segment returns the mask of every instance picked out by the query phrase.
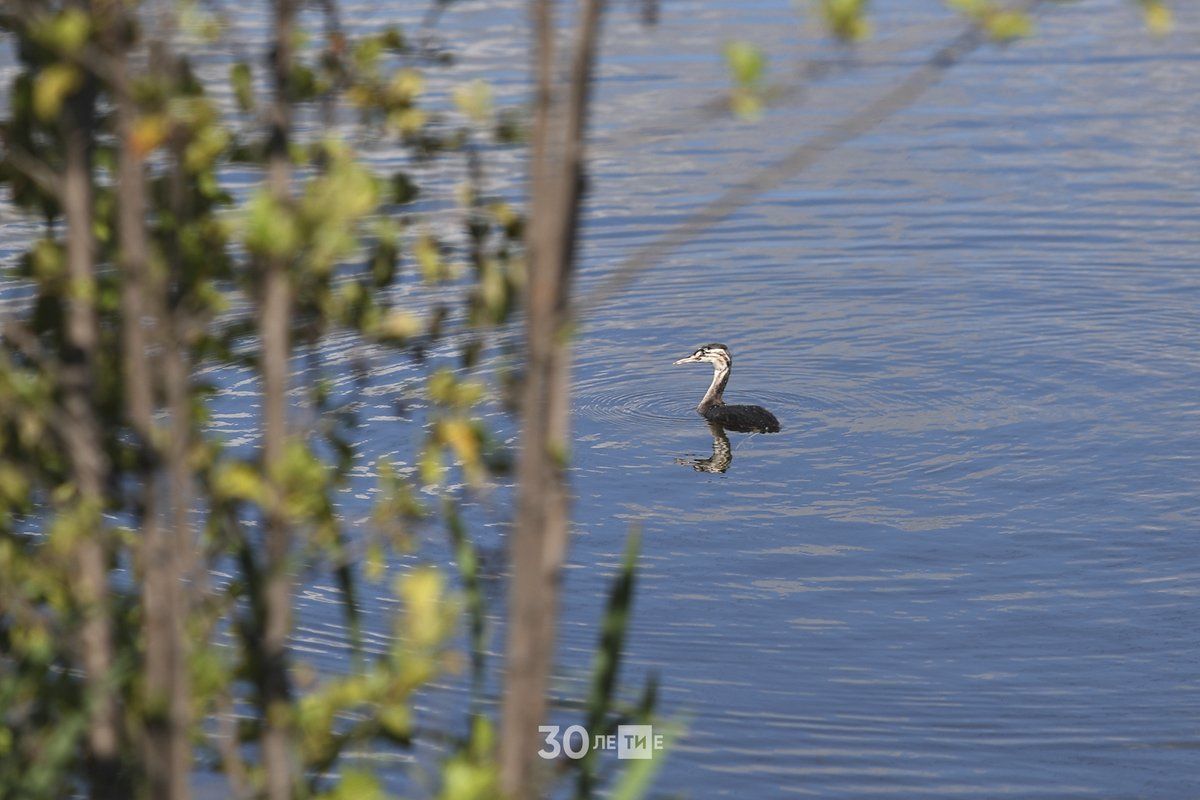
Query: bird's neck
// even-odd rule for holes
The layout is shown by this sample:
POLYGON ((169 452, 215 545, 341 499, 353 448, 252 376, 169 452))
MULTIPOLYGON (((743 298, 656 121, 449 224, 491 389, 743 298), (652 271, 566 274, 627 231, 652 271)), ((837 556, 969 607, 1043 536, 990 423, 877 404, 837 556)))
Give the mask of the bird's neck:
POLYGON ((701 414, 705 410, 714 406, 724 405, 723 393, 731 373, 731 365, 715 365, 712 383, 703 398, 699 407, 701 414))

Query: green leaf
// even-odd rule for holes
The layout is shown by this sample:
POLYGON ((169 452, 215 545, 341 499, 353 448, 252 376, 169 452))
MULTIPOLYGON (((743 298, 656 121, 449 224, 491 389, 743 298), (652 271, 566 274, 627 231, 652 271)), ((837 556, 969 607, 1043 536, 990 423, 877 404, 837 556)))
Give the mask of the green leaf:
POLYGON ((417 240, 413 247, 413 253, 419 264, 424 280, 429 283, 436 283, 449 277, 450 270, 447 264, 443 261, 439 245, 436 239, 431 234, 422 234, 417 240))
POLYGON ((866 17, 866 11, 869 0, 819 0, 819 12, 826 27, 832 35, 844 42, 853 43, 867 39, 871 32, 870 24, 866 17))
POLYGON ((473 407, 483 400, 486 395, 486 387, 479 381, 459 380, 449 368, 441 368, 429 378, 428 389, 430 399, 436 403, 456 409, 463 410, 473 407))
POLYGON ((1024 12, 1003 10, 994 13, 985 18, 984 25, 990 37, 994 40, 1000 42, 1006 42, 1030 36, 1034 29, 1032 18, 1024 12))
POLYGON ((212 481, 214 493, 221 498, 259 503, 265 502, 266 494, 265 484, 259 471, 251 465, 242 461, 228 461, 218 466, 212 481))
POLYGON ((460 111, 473 121, 477 123, 485 123, 492 115, 492 93, 491 88, 487 82, 477 79, 456 87, 453 92, 453 100, 460 111))
POLYGON ((360 769, 348 768, 343 771, 341 778, 337 783, 334 788, 317 796, 317 800, 386 800, 387 796, 378 778, 373 774, 360 769))
POLYGON ((735 115, 745 120, 754 121, 761 117, 764 106, 761 87, 766 70, 766 58, 761 49, 755 45, 742 41, 732 41, 725 46, 725 55, 735 84, 730 96, 730 108, 735 115))
POLYGON ((431 442, 423 449, 418 462, 418 471, 422 482, 427 485, 435 486, 440 484, 445 469, 443 459, 443 449, 440 445, 431 442))
POLYGON ((493 137, 498 144, 512 145, 525 141, 527 137, 523 112, 517 109, 507 108, 499 111, 493 131, 493 137))
POLYGON ((393 25, 384 30, 378 37, 379 44, 384 48, 391 51, 402 54, 408 51, 408 45, 404 35, 403 31, 400 27, 393 25))
POLYGON ((449 760, 444 764, 442 772, 442 789, 438 800, 491 800, 497 796, 497 772, 495 766, 489 763, 479 763, 467 758, 460 757, 449 760))
POLYGON ((288 87, 292 97, 295 101, 300 102, 311 100, 316 97, 320 90, 316 74, 313 69, 303 64, 294 64, 289 77, 288 87))
POLYGON ((641 538, 640 530, 635 527, 629 531, 622 568, 611 584, 605 614, 602 622, 600 641, 593 660, 592 688, 588 703, 590 729, 599 729, 612 702, 632 604, 641 538))
POLYGON ((255 100, 251 68, 244 62, 237 62, 231 68, 230 80, 233 88, 238 108, 244 112, 252 110, 255 106, 255 100))
POLYGON ((397 594, 402 599, 404 607, 402 624, 410 645, 417 648, 431 648, 441 643, 453 629, 455 619, 448 613, 454 610, 448 600, 445 576, 434 567, 420 566, 397 580, 397 594))
POLYGON ((654 752, 652 758, 630 760, 627 767, 620 776, 610 796, 614 800, 640 800, 648 795, 654 778, 665 761, 668 751, 679 734, 678 726, 665 726, 655 725, 656 734, 662 730, 664 737, 664 748, 654 752))
POLYGON ((422 73, 412 68, 405 68, 397 71, 393 76, 388 86, 390 100, 394 103, 406 105, 411 104, 423 92, 425 83, 422 73))
POLYGON ((33 103, 35 114, 42 120, 48 122, 56 119, 66 98, 82 85, 82 74, 74 65, 63 63, 56 63, 48 66, 40 71, 35 79, 33 91, 33 103))
POLYGON ((766 63, 766 58, 760 47, 741 40, 729 42, 725 47, 725 56, 730 69, 733 80, 739 86, 748 87, 757 85, 763 79, 766 63))
POLYGON ((228 131, 221 125, 205 125, 194 132, 193 136, 186 146, 184 152, 184 164, 189 173, 196 174, 209 169, 229 144, 230 138, 228 131))
POLYGON ((731 109, 735 115, 742 119, 750 122, 757 121, 762 118, 764 107, 763 99, 756 93, 743 90, 737 90, 731 95, 730 104, 731 109))
POLYGON ((392 176, 391 183, 391 201, 397 204, 405 204, 414 201, 419 195, 419 188, 407 173, 401 172, 397 172, 392 176))
POLYGON ((1005 7, 992 0, 946 0, 946 5, 968 17, 983 29, 991 39, 997 42, 1007 42, 1027 37, 1034 32, 1033 20, 1026 12, 1005 7))
MULTIPOLYGON (((639 528, 635 527, 629 531, 621 570, 611 583, 608 600, 601 626, 600 640, 593 657, 591 687, 587 703, 587 716, 585 728, 592 733, 609 732, 608 717, 615 698, 618 676, 632 604, 641 536, 639 528)), ((597 751, 589 750, 580 765, 576 798, 592 797, 596 771, 597 751)))
POLYGON ((402 343, 418 335, 424 328, 422 321, 415 315, 403 310, 396 310, 387 314, 378 324, 375 329, 375 334, 384 339, 402 343))
POLYGON ((55 51, 62 55, 75 55, 84 47, 91 33, 92 25, 88 14, 80 8, 68 8, 62 12, 48 19, 43 20, 32 26, 32 38, 48 49, 55 51))
POLYGON ((298 222, 292 209, 278 202, 269 191, 259 190, 247 201, 242 222, 242 239, 247 249, 254 254, 283 258, 293 255, 300 247, 302 235, 298 222))
POLYGON ((308 241, 308 267, 318 274, 327 275, 338 261, 357 249, 360 221, 375 210, 379 197, 379 184, 372 173, 352 157, 347 147, 338 141, 331 140, 323 143, 321 155, 328 158, 325 172, 306 186, 300 214, 308 241))
POLYGON ((28 255, 28 262, 32 276, 38 280, 43 286, 49 286, 58 281, 66 275, 65 254, 64 248, 56 239, 42 238, 37 240, 31 248, 28 255))
POLYGON ((1163 36, 1171 32, 1174 26, 1173 12, 1164 0, 1140 0, 1143 9, 1145 24, 1150 33, 1156 36, 1163 36))

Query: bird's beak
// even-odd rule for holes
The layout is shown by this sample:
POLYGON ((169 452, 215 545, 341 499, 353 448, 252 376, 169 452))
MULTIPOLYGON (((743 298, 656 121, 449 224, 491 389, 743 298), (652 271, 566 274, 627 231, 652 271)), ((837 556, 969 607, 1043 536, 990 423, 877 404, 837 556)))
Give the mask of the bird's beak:
POLYGON ((682 359, 675 361, 672 365, 679 365, 691 363, 696 363, 700 360, 693 356, 689 356, 682 359))

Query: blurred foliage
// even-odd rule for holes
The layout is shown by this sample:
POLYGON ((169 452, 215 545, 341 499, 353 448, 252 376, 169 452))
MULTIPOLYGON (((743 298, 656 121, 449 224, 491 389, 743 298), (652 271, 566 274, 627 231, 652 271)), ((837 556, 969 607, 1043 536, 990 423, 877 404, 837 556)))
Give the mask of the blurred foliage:
POLYGON ((871 35, 871 25, 867 15, 869 0, 818 0, 817 4, 820 16, 827 30, 840 41, 851 43, 863 41, 871 35))
MULTIPOLYGON (((469 649, 474 701, 463 712, 463 736, 449 735, 435 792, 446 800, 496 797, 495 733, 481 702, 490 632, 482 562, 458 509, 473 493, 483 497, 512 460, 481 419, 499 391, 479 368, 484 354, 512 347, 504 333, 522 286, 522 212, 485 185, 485 162, 496 150, 524 142, 524 110, 499 107, 486 81, 451 85, 448 106, 430 94, 430 77, 451 62, 427 37, 393 27, 351 38, 342 31, 331 3, 320 36, 299 31, 287 95, 296 113, 330 121, 329 107, 350 111, 359 130, 317 124, 288 143, 295 179, 283 197, 262 185, 236 196, 226 189, 225 173, 265 175, 270 132, 265 58, 248 54, 217 6, 181 2, 173 20, 136 4, 32 2, 0 10, 0 34, 14 40, 19 61, 1 126, 0 178, 15 208, 48 223, 8 274, 31 288, 21 310, 6 321, 0 359, 0 798, 58 798, 78 793, 114 796, 91 780, 87 740, 90 698, 82 678, 81 629, 88 615, 105 614, 113 621, 115 664, 104 680, 119 704, 121 781, 141 797, 147 793, 144 741, 164 718, 163 700, 147 691, 143 583, 161 566, 149 561, 142 529, 171 468, 183 470, 196 529, 171 533, 193 563, 167 580, 186 583, 187 672, 195 747, 191 769, 213 768, 227 775, 233 796, 259 796, 265 787, 256 741, 267 715, 283 715, 293 736, 297 796, 358 799, 389 796, 363 753, 411 748, 421 726, 415 698, 434 681, 463 672, 469 649), (210 422, 211 387, 201 374, 261 367, 254 330, 262 307, 261 262, 286 263, 293 304, 293 354, 317 353, 325 336, 351 337, 364 352, 407 361, 426 386, 414 451, 374 465, 379 490, 369 519, 350 527, 335 503, 355 468, 356 396, 331 390, 346 368, 311 359, 293 412, 313 422, 294 429, 281 458, 268 465, 259 451, 227 441, 210 422), (327 575, 340 587, 354 657, 339 674, 323 674, 296 656, 287 667, 296 692, 286 708, 266 708, 256 687, 265 674, 257 644, 266 623, 261 600, 271 566, 263 554, 263 523, 282 518, 298 543, 285 567, 311 582, 327 575), (64 438, 64 365, 76 357, 68 343, 68 309, 81 302, 95 311, 98 339, 89 398, 103 440, 104 488, 100 505, 81 501, 64 438), (90 108, 90 213, 95 279, 70 280, 62 192, 67 108, 90 108), (137 200, 116 179, 121 158, 143 159, 146 255, 141 270, 127 267, 130 244, 121 239, 120 211, 137 200), (103 541, 110 577, 105 607, 80 607, 71 556, 85 540, 103 541), (385 652, 367 656, 361 648, 362 581, 394 597, 396 612, 385 652), (426 192, 414 167, 435 162, 463 165, 456 210, 436 216, 419 205, 426 192), (128 411, 131 388, 122 381, 130 360, 140 356, 151 366, 152 432, 146 441, 128 411), (122 305, 131 288, 147 303, 146 353, 124 351, 122 305), (368 140, 402 148, 408 167, 381 174, 352 143, 368 140), (431 564, 419 543, 439 525, 449 530, 455 573, 431 564), (224 76, 200 78, 192 59, 220 52, 228 59, 224 76), (179 381, 166 375, 172 356, 188 367, 179 381), (117 67, 135 65, 126 82, 117 67), (229 579, 205 580, 214 569, 229 579)), ((367 379, 367 364, 356 368, 359 389, 367 379)))
POLYGON ((765 103, 763 92, 766 69, 766 56, 759 47, 744 41, 731 41, 725 47, 725 55, 734 85, 730 98, 731 110, 742 119, 753 121, 761 117, 765 103))
POLYGON ((1151 33, 1158 36, 1164 36, 1174 28, 1174 18, 1170 6, 1163 0, 1138 0, 1143 10, 1146 26, 1151 33))
MULTIPOLYGON (((362 799, 388 796, 365 754, 410 748, 423 731, 415 698, 437 680, 470 668, 472 696, 457 735, 447 733, 434 793, 447 800, 497 797, 495 730, 482 701, 490 636, 484 560, 459 509, 486 492, 512 459, 483 421, 485 410, 520 378, 481 371, 482 356, 509 348, 502 329, 512 318, 524 281, 522 211, 487 187, 485 167, 499 148, 523 145, 527 135, 524 109, 499 107, 490 84, 476 79, 433 93, 451 59, 427 34, 391 27, 351 37, 341 29, 334 2, 320 3, 321 35, 295 32, 296 57, 282 89, 296 114, 322 121, 288 143, 294 178, 283 195, 260 186, 235 195, 223 175, 264 176, 271 143, 265 52, 248 54, 218 5, 184 2, 153 15, 148 3, 15 1, 0 7, 0 33, 14 43, 17 60, 0 126, 0 181, 13 208, 44 225, 8 271, 27 291, 3 326, 0 357, 0 799, 128 795, 96 785, 87 743, 89 716, 99 700, 86 683, 84 625, 101 614, 111 622, 113 663, 100 682, 117 702, 121 782, 137 796, 147 796, 145 745, 164 718, 162 699, 147 689, 144 583, 163 567, 148 557, 146 522, 181 473, 189 505, 168 525, 184 571, 167 576, 189 592, 183 613, 193 761, 188 768, 218 770, 228 778, 233 796, 259 797, 265 781, 255 742, 267 716, 280 715, 293 738, 296 797, 362 799), (304 419, 275 463, 222 437, 210 418, 214 388, 202 375, 260 368, 256 335, 264 261, 285 264, 293 309, 290 356, 310 358, 293 410, 304 419), (266 707, 261 696, 262 595, 272 566, 264 557, 262 528, 268 518, 284 520, 298 543, 284 567, 307 580, 332 579, 340 589, 353 657, 343 673, 326 675, 294 656, 286 666, 296 691, 283 707, 266 707), (332 335, 348 339, 362 351, 407 360, 427 403, 412 450, 391 463, 356 464, 356 392, 336 394, 332 387, 347 367, 322 365, 320 344, 332 335), (95 317, 86 399, 100 433, 101 496, 86 496, 76 477, 64 419, 80 352, 72 343, 71 312, 82 307, 95 317), (73 271, 64 220, 67 149, 82 124, 87 143, 87 278, 73 271), (386 648, 368 657, 361 644, 360 582, 396 601, 386 648), (359 466, 374 470, 379 488, 370 515, 350 529, 334 501, 359 466), (420 178, 430 164, 459 167, 463 176, 452 213, 433 212, 420 178), (81 601, 75 555, 99 544, 109 578, 101 606, 81 601), (132 418, 128 367, 139 358, 149 364, 150 430, 132 418), (132 289, 146 302, 145 353, 128 352, 122 312, 132 289), (419 542, 439 528, 447 532, 455 572, 431 565, 419 542), (366 140, 401 149, 403 166, 383 174, 357 147, 366 140), (144 177, 144 208, 117 173, 131 157, 144 177), (146 249, 136 267, 123 222, 132 207, 146 249), (221 75, 192 68, 199 55, 229 64, 221 75)), ((653 679, 635 704, 620 703, 617 682, 632 602, 638 538, 635 532, 609 596, 584 714, 593 734, 652 717, 657 692, 653 679)), ((767 55, 751 42, 726 45, 733 112, 745 119, 761 118, 767 99, 767 55)), ((998 42, 1029 36, 1034 24, 1022 7, 993 0, 946 0, 998 42)), ((826 31, 839 42, 855 44, 871 36, 867 0, 811 0, 826 31)), ((638 761, 611 786, 615 798, 641 797, 661 759, 638 761)), ((1170 7, 1161 0, 1138 0, 1149 31, 1163 35, 1173 27, 1170 7)), ((603 784, 595 754, 575 764, 578 793, 586 797, 603 784)), ((368 384, 367 363, 352 368, 358 390, 368 384)))
MULTIPOLYGON (((656 690, 655 678, 651 678, 644 691, 641 702, 632 707, 618 709, 617 681, 631 615, 635 580, 641 541, 640 529, 634 528, 629 534, 621 567, 611 585, 607 604, 600 628, 600 637, 593 659, 591 684, 586 703, 585 729, 593 735, 615 735, 620 724, 647 724, 651 722, 656 690)), ((592 797, 597 783, 599 752, 590 748, 579 764, 576 792, 577 800, 592 797)), ((642 789, 649 790, 648 782, 642 789)), ((629 796, 642 796, 640 792, 629 796)))
POLYGON ((1006 42, 1030 36, 1033 32, 1033 22, 1028 12, 990 0, 947 0, 948 5, 970 18, 996 42, 1006 42))

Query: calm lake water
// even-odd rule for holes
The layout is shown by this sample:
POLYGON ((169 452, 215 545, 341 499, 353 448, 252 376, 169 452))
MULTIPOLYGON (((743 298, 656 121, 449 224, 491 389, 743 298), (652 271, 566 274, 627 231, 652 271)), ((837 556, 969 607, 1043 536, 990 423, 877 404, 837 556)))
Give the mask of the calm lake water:
MULTIPOLYGON (((1194 9, 1177 37, 1155 43, 1141 31, 1129 3, 1101 2, 1055 7, 1039 18, 1039 40, 978 53, 913 108, 698 237, 589 319, 578 358, 576 480, 579 496, 566 647, 583 657, 595 614, 593 565, 612 561, 627 525, 645 526, 645 560, 632 653, 637 668, 661 670, 667 707, 689 717, 688 735, 671 757, 659 786, 699 797, 1200 797, 1200 631, 1193 618, 1200 589, 1200 355, 1197 190, 1200 184, 1200 57, 1194 9), (736 362, 727 398, 769 406, 785 425, 779 436, 730 434, 733 459, 726 474, 705 474, 672 462, 712 455, 710 433, 690 410, 708 384, 707 366, 671 367, 669 363, 709 340, 729 344, 736 362)), ((880 3, 880 62, 832 79, 802 104, 773 111, 761 125, 705 124, 626 148, 603 122, 586 252, 587 275, 597 275, 737 177, 770 160, 905 73, 946 31, 931 3, 880 3)), ((775 55, 806 51, 786 3, 667 4, 657 33, 618 22, 610 46, 600 114, 653 117, 655 104, 697 102, 723 85, 713 54, 730 35, 765 43, 775 55)))
MULTIPOLYGON (((1200 240, 1200 13, 1181 7, 1178 33, 1158 41, 1144 33, 1134 3, 1102 0, 1047 7, 1036 40, 978 52, 917 104, 687 243, 587 316, 577 347, 573 484, 577 497, 560 650, 562 695, 580 697, 606 588, 632 524, 645 533, 626 684, 661 675, 661 711, 687 725, 656 783, 662 793, 696 797, 1003 797, 1187 798, 1200 796, 1200 513, 1200 276, 1196 259, 1200 240), (692 410, 710 379, 709 367, 670 365, 708 341, 726 342, 736 361, 726 399, 767 405, 785 425, 780 435, 729 434, 731 460, 723 474, 676 463, 713 456, 713 436, 692 410)), ((580 290, 585 295, 619 262, 718 193, 896 82, 959 29, 937 2, 877 2, 875 40, 848 66, 752 125, 693 113, 728 86, 720 48, 731 37, 764 45, 779 80, 801 59, 838 56, 785 0, 725 2, 665 2, 658 27, 640 26, 635 3, 615 3, 606 32, 580 290)), ((507 101, 522 96, 526 55, 520 2, 456 5, 441 23, 465 56, 455 75, 487 75, 507 101)), ((395 411, 394 398, 419 386, 410 367, 378 356, 365 400, 361 470, 343 505, 350 520, 366 517, 375 459, 405 452, 419 436, 395 411)), ((305 656, 334 669, 346 658, 332 589, 307 586, 296 643, 305 656)), ((227 374, 219 424, 252 442, 256 412, 227 374)), ((352 27, 419 18, 421 4, 347 3, 352 27)), ((471 515, 483 544, 503 543, 504 491, 471 515)), ((450 689, 427 699, 427 714, 452 718, 462 695, 450 689)), ((389 603, 368 602, 368 640, 387 633, 389 603)), ((517 186, 518 166, 506 160, 496 180, 517 186)), ((347 344, 331 341, 326 355, 340 358, 347 344)))

